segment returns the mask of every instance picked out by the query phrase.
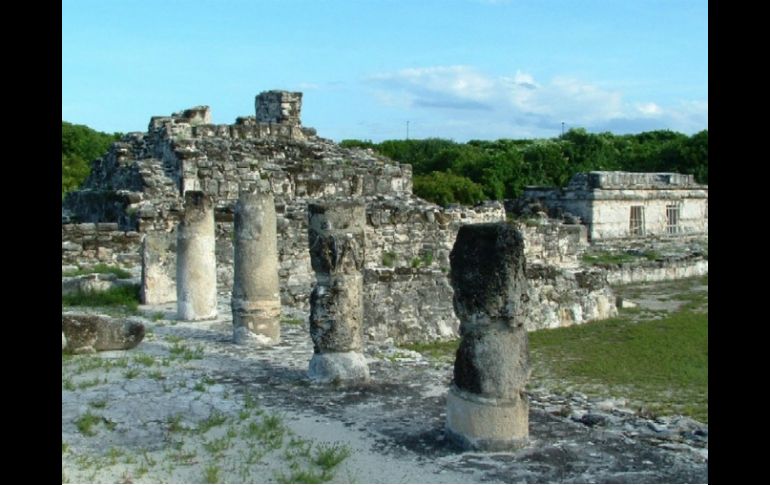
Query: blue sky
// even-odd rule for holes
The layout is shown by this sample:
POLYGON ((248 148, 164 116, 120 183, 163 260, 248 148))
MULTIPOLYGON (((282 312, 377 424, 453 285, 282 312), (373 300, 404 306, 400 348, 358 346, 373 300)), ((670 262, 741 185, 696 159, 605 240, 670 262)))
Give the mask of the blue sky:
POLYGON ((316 128, 320 136, 337 140, 352 138, 375 140, 405 138, 408 120, 410 138, 442 137, 456 140, 547 137, 558 136, 562 127, 583 127, 593 132, 635 133, 655 129, 669 129, 689 134, 708 128, 708 4, 706 0, 142 0, 62 0, 62 119, 109 132, 145 131, 151 115, 166 115, 197 105, 210 105, 214 123, 233 123, 237 116, 254 115, 254 95, 269 89, 303 91, 302 124, 316 128))

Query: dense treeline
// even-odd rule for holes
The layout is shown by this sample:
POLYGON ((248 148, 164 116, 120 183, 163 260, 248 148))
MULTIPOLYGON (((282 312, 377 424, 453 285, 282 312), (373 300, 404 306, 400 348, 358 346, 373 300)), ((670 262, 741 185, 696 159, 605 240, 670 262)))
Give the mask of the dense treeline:
POLYGON ((75 189, 85 180, 90 172, 91 162, 105 153, 112 142, 118 140, 122 135, 118 133, 109 134, 96 131, 84 125, 77 125, 62 121, 62 198, 65 193, 75 189))
POLYGON ((634 135, 592 134, 583 129, 572 129, 558 138, 553 139, 477 141, 458 143, 443 139, 407 140, 389 140, 379 143, 356 140, 343 140, 341 146, 371 148, 399 162, 412 164, 415 195, 442 205, 453 203, 473 204, 482 200, 520 197, 526 185, 564 186, 575 173, 596 170, 613 170, 643 172, 675 172, 693 174, 698 182, 708 184, 708 130, 690 136, 666 130, 645 132, 634 135))

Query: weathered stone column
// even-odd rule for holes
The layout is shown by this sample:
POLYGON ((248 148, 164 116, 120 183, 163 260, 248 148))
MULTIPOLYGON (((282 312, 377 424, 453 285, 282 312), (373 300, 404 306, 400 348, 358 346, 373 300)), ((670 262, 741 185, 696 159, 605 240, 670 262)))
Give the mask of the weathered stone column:
POLYGON ((177 230, 177 315, 180 320, 201 320, 217 318, 215 234, 213 203, 209 196, 200 191, 187 191, 185 195, 184 213, 177 230))
POLYGON ((260 346, 277 344, 280 340, 280 316, 281 306, 278 270, 277 233, 274 199, 269 184, 260 182, 253 188, 241 191, 235 207, 234 232, 234 278, 231 304, 232 308, 234 341, 238 343, 252 343, 260 346))
POLYGON ((140 295, 143 304, 158 304, 176 301, 177 292, 175 278, 176 268, 176 252, 175 248, 177 235, 173 232, 152 231, 145 234, 141 245, 142 257, 141 290, 140 295))
POLYGON ((453 305, 460 322, 461 343, 456 355, 453 383, 447 398, 447 435, 465 447, 486 450, 499 450, 524 445, 528 440, 528 400, 525 393, 525 386, 529 378, 528 339, 521 316, 522 296, 526 288, 525 267, 522 236, 518 231, 506 223, 465 225, 461 227, 450 256, 451 282, 454 289, 453 305))
POLYGON ((314 353, 309 366, 309 377, 318 382, 365 380, 369 378, 368 366, 362 352, 363 288, 363 277, 361 272, 364 262, 365 235, 364 230, 366 213, 364 203, 346 202, 308 204, 309 242, 312 268, 315 272, 317 282, 311 294, 310 334, 314 344, 314 353))

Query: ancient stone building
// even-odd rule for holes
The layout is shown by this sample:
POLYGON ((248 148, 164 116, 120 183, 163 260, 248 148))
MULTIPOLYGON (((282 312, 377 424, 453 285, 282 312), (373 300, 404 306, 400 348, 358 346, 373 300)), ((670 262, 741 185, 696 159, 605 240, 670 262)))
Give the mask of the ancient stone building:
POLYGON ((527 187, 521 200, 529 202, 537 201, 543 204, 552 214, 559 215, 566 213, 579 217, 587 227, 589 239, 593 242, 624 238, 642 238, 651 236, 672 237, 699 235, 708 235, 708 187, 695 183, 693 176, 673 173, 594 172, 576 174, 565 188, 539 187, 527 187))
POLYGON ((501 203, 489 203, 481 206, 445 209, 413 196, 411 166, 397 163, 369 150, 344 148, 316 135, 316 130, 300 125, 301 93, 270 91, 256 96, 255 116, 238 117, 234 124, 212 124, 210 108, 201 105, 169 116, 152 116, 147 131, 128 133, 101 158, 94 161, 91 175, 79 190, 68 194, 63 204, 62 253, 63 265, 75 262, 103 262, 125 266, 145 261, 142 295, 146 302, 174 301, 176 227, 181 217, 185 192, 198 189, 213 199, 216 230, 217 282, 221 295, 230 293, 233 282, 233 211, 242 185, 267 180, 274 195, 278 244, 278 268, 282 303, 306 307, 315 279, 308 250, 307 203, 348 198, 363 202, 366 206, 364 285, 365 338, 404 341, 456 338, 459 322, 452 311, 448 256, 461 224, 502 221, 506 215, 501 203))

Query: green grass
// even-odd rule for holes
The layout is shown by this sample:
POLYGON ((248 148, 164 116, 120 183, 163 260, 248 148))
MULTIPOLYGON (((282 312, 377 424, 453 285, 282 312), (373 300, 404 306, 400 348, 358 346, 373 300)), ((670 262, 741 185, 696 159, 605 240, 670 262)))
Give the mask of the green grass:
POLYGON ((62 305, 67 306, 109 307, 121 307, 131 312, 136 312, 139 304, 139 285, 118 286, 105 291, 92 291, 84 292, 80 290, 72 294, 62 295, 62 305))
POLYGON ((281 323, 283 324, 292 325, 302 325, 304 324, 306 320, 299 318, 290 318, 286 317, 281 319, 281 323))
POLYGON ((454 362, 455 355, 460 342, 460 340, 458 339, 446 341, 421 343, 414 343, 400 344, 399 346, 406 349, 419 352, 431 360, 442 362, 454 362))
POLYGON ((253 422, 249 423, 243 432, 243 437, 247 439, 256 439, 267 448, 271 450, 280 448, 283 444, 284 437, 287 431, 286 427, 279 416, 275 415, 263 416, 261 422, 253 422))
POLYGON ((589 395, 600 393, 626 397, 657 414, 681 413, 708 422, 708 313, 679 311, 659 319, 634 323, 631 319, 623 317, 571 327, 530 332, 531 362, 533 366, 532 385, 542 380, 573 384, 575 389, 589 395))
POLYGON ((79 417, 75 422, 75 424, 79 432, 85 436, 94 436, 96 433, 93 428, 97 424, 102 421, 102 417, 91 413, 92 412, 88 411, 79 417))
POLYGON ((396 259, 396 254, 393 252, 384 252, 382 255, 382 259, 381 261, 383 266, 388 267, 392 267, 395 265, 396 259))
POLYGON ((62 276, 70 277, 96 273, 105 274, 113 274, 119 278, 131 278, 132 276, 130 272, 120 268, 107 265, 103 263, 99 263, 91 267, 82 268, 82 266, 76 270, 67 271, 62 273, 62 276))
POLYGON ((203 481, 202 483, 210 483, 212 484, 219 483, 220 477, 219 475, 220 471, 220 467, 217 465, 210 465, 205 468, 204 472, 203 481))

